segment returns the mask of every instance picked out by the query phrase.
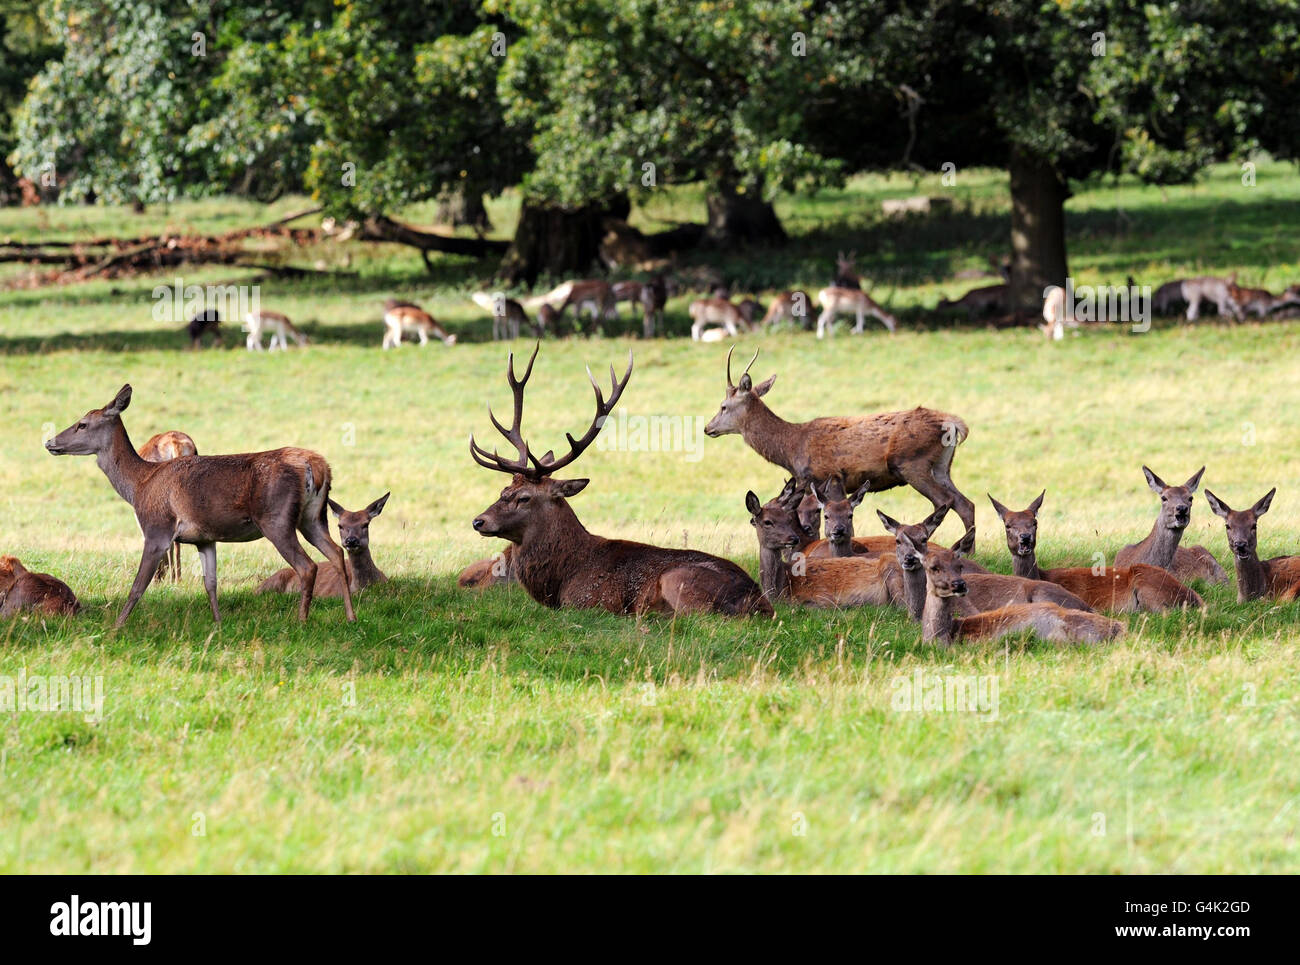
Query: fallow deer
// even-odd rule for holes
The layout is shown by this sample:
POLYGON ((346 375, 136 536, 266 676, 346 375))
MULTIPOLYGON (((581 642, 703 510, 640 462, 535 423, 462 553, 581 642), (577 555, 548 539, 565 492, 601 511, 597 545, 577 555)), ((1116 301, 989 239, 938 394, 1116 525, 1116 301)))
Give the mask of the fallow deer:
MULTIPOLYGON (((387 582, 387 577, 376 565, 370 552, 369 525, 382 511, 390 495, 386 493, 360 511, 348 511, 332 499, 326 501, 337 519, 341 544, 347 555, 346 568, 347 583, 352 594, 357 594, 369 586, 387 582)), ((333 564, 327 562, 319 567, 314 592, 315 597, 341 597, 343 593, 344 576, 333 564)), ((301 582, 293 568, 282 568, 257 587, 256 593, 279 592, 301 592, 301 582)))
POLYGON ((663 275, 655 275, 641 287, 640 297, 643 313, 643 338, 653 338, 657 328, 662 326, 664 312, 669 292, 669 286, 663 275))
MULTIPOLYGON (((249 454, 184 457, 161 463, 146 462, 132 447, 120 415, 130 404, 132 387, 126 384, 106 407, 94 409, 45 444, 51 455, 92 455, 119 495, 132 506, 145 541, 141 561, 127 600, 114 626, 123 627, 173 541, 196 545, 202 562, 204 583, 214 620, 220 622, 216 592, 216 542, 247 542, 266 537, 298 573, 302 586, 298 617, 305 622, 310 609, 317 567, 302 549, 295 533, 299 532, 341 570, 344 565, 343 551, 330 537, 325 515, 331 480, 330 466, 321 455, 306 449, 288 448, 249 454)), ((348 622, 356 620, 350 593, 345 586, 344 603, 348 622)))
POLYGON ((724 331, 727 336, 735 337, 748 328, 748 324, 738 307, 722 296, 704 299, 698 299, 689 304, 688 313, 692 319, 691 335, 693 340, 715 341, 719 337, 712 334, 716 332, 720 335, 724 331))
POLYGON ((1228 544, 1235 561, 1238 595, 1239 602, 1268 597, 1290 602, 1300 597, 1300 556, 1280 556, 1260 561, 1257 548, 1257 519, 1267 511, 1276 492, 1274 487, 1248 510, 1233 510, 1207 488, 1206 498, 1213 512, 1225 520, 1228 544))
POLYGON ((287 342, 290 337, 300 347, 305 347, 308 343, 306 336, 294 326, 288 317, 280 313, 262 310, 246 313, 244 330, 248 332, 246 346, 249 351, 263 351, 262 332, 268 330, 271 334, 268 349, 273 352, 277 347, 281 350, 287 350, 287 342))
POLYGON ((1064 587, 1098 611, 1121 612, 1163 612, 1175 608, 1198 608, 1203 606, 1202 598, 1164 569, 1146 564, 1136 564, 1132 566, 1040 568, 1036 559, 1037 515, 1045 496, 1045 490, 1024 511, 1012 511, 989 495, 990 500, 1005 527, 1007 544, 1012 557, 1014 575, 1031 579, 1044 580, 1064 587))
POLYGON ((493 317, 493 339, 498 341, 518 339, 522 326, 529 325, 539 337, 542 333, 539 327, 531 325, 528 316, 521 303, 500 293, 493 295, 483 292, 473 292, 470 299, 493 317))
POLYGON ((830 287, 845 289, 860 289, 862 280, 856 269, 856 251, 850 251, 846 256, 841 250, 836 256, 836 270, 830 287))
MULTIPOLYGON (((168 431, 154 435, 148 440, 138 450, 140 456, 148 462, 164 462, 180 457, 197 455, 197 448, 192 438, 180 431, 168 431)), ((180 579, 180 544, 173 543, 158 570, 157 578, 161 580, 166 572, 170 571, 173 581, 180 579)))
POLYGON ((727 359, 727 390, 719 411, 704 428, 710 438, 738 432, 761 457, 788 470, 799 482, 824 481, 838 474, 847 491, 855 491, 867 482, 874 493, 909 484, 938 507, 951 504, 968 530, 975 524, 973 503, 956 488, 949 475, 956 447, 967 438, 969 430, 959 417, 927 408, 854 417, 824 417, 801 423, 786 422, 769 409, 761 398, 771 389, 776 376, 754 386, 748 371, 758 356, 757 351, 736 385, 731 381, 731 351, 727 359))
POLYGON ((1187 321, 1195 321, 1198 317, 1202 300, 1214 303, 1218 316, 1230 317, 1237 321, 1242 321, 1241 308, 1232 297, 1231 288, 1235 283, 1235 274, 1226 279, 1210 276, 1203 276, 1182 280, 1182 297, 1187 304, 1186 317, 1187 321))
POLYGON ((207 333, 211 333, 214 337, 213 342, 214 347, 223 346, 223 339, 220 327, 220 317, 218 312, 212 308, 195 313, 187 323, 187 330, 191 340, 191 350, 196 350, 202 347, 202 336, 207 333))
POLYGON ((973 642, 995 640, 1011 634, 1029 632, 1045 640, 1063 643, 1094 643, 1114 639, 1125 632, 1124 624, 1088 610, 1067 609, 1050 602, 1018 603, 968 615, 957 615, 957 601, 969 593, 969 582, 963 571, 962 553, 931 545, 918 553, 925 574, 926 596, 921 618, 923 640, 949 646, 958 640, 973 642))
POLYGON ((877 318, 891 334, 897 330, 897 319, 858 288, 828 287, 819 291, 817 298, 822 310, 817 319, 817 337, 822 338, 828 333, 832 335, 835 320, 842 315, 852 315, 856 317, 856 324, 851 331, 855 334, 863 332, 866 314, 877 318))
POLYGON ((518 451, 512 460, 478 446, 471 435, 470 452, 480 466, 508 474, 512 479, 494 503, 473 521, 473 528, 483 536, 504 538, 514 545, 513 564, 516 578, 536 601, 550 607, 600 608, 623 614, 654 612, 673 614, 704 612, 731 615, 772 615, 772 609, 750 576, 733 562, 698 551, 664 548, 623 540, 606 539, 586 531, 567 501, 587 486, 588 479, 556 480, 552 474, 573 463, 592 444, 623 392, 632 374, 632 358, 621 381, 611 368, 611 391, 608 401, 592 377, 597 413, 581 439, 569 435, 569 452, 557 458, 552 451, 537 458, 520 432, 525 389, 538 351, 537 347, 522 378, 516 378, 511 352, 506 375, 514 398, 514 418, 509 430, 488 412, 493 425, 518 451))
POLYGON ((27 570, 17 558, 7 555, 0 557, 0 618, 10 617, 26 611, 52 615, 76 615, 82 608, 74 593, 66 584, 47 573, 34 573, 27 570))
POLYGON ((429 313, 412 303, 389 299, 385 304, 384 322, 385 332, 382 342, 383 350, 400 347, 403 333, 414 332, 421 346, 426 345, 431 335, 439 339, 447 346, 456 344, 456 336, 448 333, 429 313))
POLYGON ((760 328, 769 328, 788 320, 801 329, 811 328, 811 310, 812 300, 806 291, 800 290, 784 291, 776 296, 769 307, 760 324, 760 328))
POLYGON ((869 605, 904 606, 904 589, 901 568, 892 556, 883 555, 840 558, 806 558, 799 550, 806 536, 789 504, 783 505, 779 497, 764 505, 752 491, 746 494, 746 505, 759 542, 760 583, 767 600, 784 599, 807 606, 836 608, 869 605))
POLYGON ((626 302, 633 311, 641 304, 641 297, 643 286, 641 282, 630 280, 616 282, 611 285, 611 292, 615 302, 616 311, 620 302, 626 302))
POLYGON ((601 280, 571 280, 565 282, 546 294, 529 298, 523 301, 524 306, 536 308, 546 304, 561 314, 572 305, 576 316, 579 320, 584 309, 590 311, 594 326, 602 320, 617 321, 617 307, 610 284, 601 280))
POLYGON ((952 309, 963 309, 967 314, 968 320, 973 321, 980 316, 994 312, 1003 312, 1009 309, 1009 286, 1005 284, 997 284, 971 290, 957 300, 940 299, 936 307, 936 311, 944 311, 952 309))
POLYGON ((1203 546, 1182 547, 1178 544, 1189 523, 1193 499, 1205 467, 1200 468, 1183 486, 1169 486, 1144 465, 1143 471, 1149 487, 1161 498, 1161 510, 1149 535, 1139 543, 1126 546, 1117 553, 1114 564, 1120 567, 1143 563, 1167 570, 1183 583, 1198 578, 1212 584, 1227 584, 1227 574, 1210 551, 1203 546))

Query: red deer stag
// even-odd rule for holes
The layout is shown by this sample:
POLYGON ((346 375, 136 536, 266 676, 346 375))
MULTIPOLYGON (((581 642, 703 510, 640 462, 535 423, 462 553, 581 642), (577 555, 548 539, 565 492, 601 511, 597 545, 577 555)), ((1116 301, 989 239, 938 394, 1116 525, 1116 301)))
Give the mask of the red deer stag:
POLYGON ((586 487, 588 479, 556 480, 553 474, 571 464, 591 445, 631 379, 632 358, 621 381, 611 368, 611 393, 607 401, 593 377, 597 414, 580 440, 568 434, 569 452, 557 458, 551 451, 537 458, 521 434, 524 393, 538 350, 536 346, 522 378, 516 378, 511 352, 506 376, 514 398, 514 418, 509 430, 488 411, 493 425, 518 451, 512 460, 478 446, 471 435, 470 452, 477 464, 512 476, 496 502, 473 520, 473 528, 483 536, 504 538, 514 545, 512 564, 516 578, 536 601, 550 607, 602 608, 620 614, 709 612, 731 615, 772 614, 772 609, 753 580, 735 563, 698 551, 663 548, 629 541, 606 539, 586 531, 567 501, 586 487))
MULTIPOLYGON (((154 435, 139 448, 139 455, 148 462, 165 462, 179 457, 197 455, 197 447, 193 440, 186 433, 174 430, 154 435)), ((180 544, 173 543, 158 570, 157 578, 162 579, 169 570, 173 581, 180 580, 180 544)))
MULTIPOLYGON (((369 525, 382 511, 391 493, 387 493, 360 511, 348 511, 332 499, 328 500, 328 505, 337 518, 341 544, 347 555, 347 584, 352 594, 357 594, 369 586, 387 582, 387 577, 376 565, 370 552, 369 525)), ((344 583, 343 574, 331 563, 325 563, 318 569, 314 597, 342 597, 344 583)), ((283 568, 264 581, 255 592, 301 592, 301 583, 297 573, 291 568, 283 568)))
POLYGON ((1235 561, 1239 602, 1268 597, 1290 602, 1300 597, 1300 556, 1281 556, 1261 561, 1257 549, 1257 524, 1259 516, 1266 512, 1276 491, 1274 487, 1248 510, 1234 510, 1207 489, 1206 497, 1213 512, 1225 520, 1228 542, 1235 561))
POLYGON ((715 437, 737 432, 763 458, 788 470, 800 483, 821 482, 839 474, 847 492, 868 484, 873 494, 906 484, 917 490, 936 507, 952 505, 967 529, 975 529, 974 504, 955 487, 949 474, 956 447, 968 437, 968 426, 956 416, 925 408, 855 417, 825 417, 795 424, 779 418, 762 400, 777 377, 754 386, 748 371, 758 356, 757 351, 736 385, 731 381, 731 350, 727 359, 727 390, 719 411, 705 427, 706 436, 715 437))
POLYGON ((990 499, 1006 530, 1007 545, 1013 559, 1013 571, 1017 576, 1046 581, 1062 586, 1086 602, 1095 610, 1114 612, 1164 612, 1173 608, 1198 608, 1204 605, 1201 597, 1164 569, 1146 564, 1097 568, 1081 567, 1041 569, 1036 561, 1037 515, 1045 496, 1045 490, 1024 511, 1012 511, 989 495, 990 499))
POLYGON ((24 611, 48 614, 76 615, 82 608, 74 593, 65 583, 46 573, 33 573, 27 570, 17 558, 7 555, 0 558, 0 617, 10 617, 24 611))
MULTIPOLYGON (((153 464, 141 458, 131 444, 120 415, 130 404, 132 388, 126 384, 106 407, 94 409, 45 444, 52 455, 92 455, 119 495, 132 506, 145 541, 141 561, 127 600, 114 626, 123 627, 173 541, 196 545, 202 562, 204 583, 214 620, 220 622, 216 591, 216 542, 247 542, 266 537, 298 573, 302 587, 298 618, 307 620, 318 568, 298 543, 297 531, 341 570, 344 565, 343 552, 330 536, 325 514, 331 479, 330 466, 320 454, 296 447, 249 454, 185 457, 153 464)), ((343 589, 347 621, 356 620, 349 589, 343 589)))
POLYGON ((1139 543, 1126 546, 1116 554, 1115 566, 1129 566, 1140 563, 1152 565, 1171 572, 1181 583, 1200 578, 1211 584, 1225 584, 1229 582, 1226 572, 1205 546, 1180 547, 1179 542, 1190 521, 1192 502, 1205 467, 1200 468, 1183 486, 1169 486, 1144 465, 1143 471, 1149 486, 1161 499, 1161 509, 1150 534, 1139 543))

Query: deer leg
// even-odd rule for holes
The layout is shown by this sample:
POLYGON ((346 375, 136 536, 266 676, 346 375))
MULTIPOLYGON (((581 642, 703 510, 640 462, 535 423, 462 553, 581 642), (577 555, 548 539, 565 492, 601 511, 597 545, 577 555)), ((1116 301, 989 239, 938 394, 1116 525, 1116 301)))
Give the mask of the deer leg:
POLYGON ((140 598, 153 578, 170 546, 170 538, 147 535, 139 568, 126 602, 115 623, 115 628, 121 629, 140 598))
POLYGON ((299 620, 306 622, 310 609, 318 567, 303 550, 292 528, 283 529, 277 526, 272 528, 262 527, 263 533, 298 576, 301 592, 299 612, 299 620))
POLYGON ((343 551, 330 536, 327 524, 319 518, 308 520, 300 525, 300 531, 307 540, 327 557, 342 575, 343 592, 346 618, 348 622, 355 622, 356 618, 352 600, 350 584, 343 551))
POLYGON ((944 505, 951 506, 968 531, 975 528, 974 504, 955 486, 950 477, 949 471, 953 450, 949 446, 945 460, 933 465, 909 465, 901 475, 911 486, 931 501, 936 509, 944 505))
POLYGON ((217 601, 216 555, 216 543, 195 544, 202 563, 204 585, 209 601, 213 617, 215 623, 220 623, 220 618, 217 601))
POLYGON ((862 307, 858 307, 856 318, 857 318, 856 325, 852 332, 855 334, 859 334, 864 331, 865 323, 865 313, 862 307))
POLYGON ((831 319, 829 308, 818 315, 817 324, 817 338, 821 339, 825 336, 828 320, 830 320, 833 327, 833 319, 831 319))

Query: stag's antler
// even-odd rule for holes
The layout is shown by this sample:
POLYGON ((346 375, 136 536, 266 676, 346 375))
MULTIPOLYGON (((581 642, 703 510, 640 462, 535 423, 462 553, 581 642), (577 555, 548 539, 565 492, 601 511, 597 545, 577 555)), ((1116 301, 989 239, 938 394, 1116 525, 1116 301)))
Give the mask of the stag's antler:
MULTIPOLYGON (((729 348, 727 359, 727 380, 729 388, 736 388, 732 380, 730 365, 732 355, 735 346, 734 345, 729 348)), ((742 373, 742 377, 747 374, 758 357, 759 352, 756 348, 754 355, 742 373)))
POLYGON ((487 468, 512 474, 521 474, 530 479, 537 481, 574 462, 599 434, 605 419, 617 403, 632 374, 633 358, 629 350, 629 363, 624 377, 620 381, 611 365, 611 395, 607 401, 588 368, 588 372, 596 397, 596 415, 584 436, 579 441, 566 432, 571 452, 557 460, 550 450, 539 459, 533 456, 520 431, 525 386, 532 372, 533 364, 540 348, 538 342, 522 379, 516 379, 513 364, 513 352, 509 357, 507 378, 514 396, 514 416, 511 428, 507 430, 488 409, 493 426, 517 448, 518 458, 514 460, 506 459, 477 445, 472 435, 470 440, 471 454, 478 464, 487 468))

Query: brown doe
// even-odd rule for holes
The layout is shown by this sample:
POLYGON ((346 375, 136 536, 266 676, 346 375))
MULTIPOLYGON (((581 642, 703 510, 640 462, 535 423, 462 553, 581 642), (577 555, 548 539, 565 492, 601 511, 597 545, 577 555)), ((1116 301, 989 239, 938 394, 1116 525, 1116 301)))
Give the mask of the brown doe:
POLYGON ((1169 571, 1181 582, 1200 579, 1212 584, 1227 584, 1227 573, 1205 546, 1179 547, 1183 533, 1190 523, 1192 503, 1205 467, 1201 467, 1183 486, 1169 486, 1144 465, 1143 471, 1150 489, 1161 498, 1161 509, 1151 531, 1141 542, 1125 546, 1116 554, 1115 565, 1120 567, 1143 563, 1169 571))
POLYGON ((1257 519, 1267 511, 1276 492, 1275 487, 1247 510, 1234 510, 1208 489, 1205 496, 1213 512, 1225 520, 1228 544, 1235 561, 1239 602, 1268 597, 1290 602, 1300 597, 1300 556, 1280 556, 1260 561, 1257 548, 1257 519))
MULTIPOLYGON (((340 541, 346 553, 346 581, 351 593, 356 594, 369 586, 386 582, 388 577, 376 566, 370 551, 369 525, 382 511, 390 495, 386 493, 360 511, 348 511, 332 499, 327 501, 338 522, 340 541)), ((339 597, 343 596, 344 576, 333 564, 327 562, 319 567, 314 590, 315 597, 339 597)), ((260 584, 255 593, 280 592, 301 592, 301 582, 297 573, 291 568, 283 568, 260 584)))
POLYGON ((0 557, 0 617, 10 617, 24 611, 48 614, 76 615, 82 608, 74 593, 66 584, 47 573, 34 573, 27 570, 17 558, 7 555, 0 557))
MULTIPOLYGON (((141 561, 127 600, 114 626, 123 626, 173 542, 195 544, 200 556, 205 586, 214 621, 220 622, 216 591, 216 542, 247 542, 266 537, 297 572, 302 586, 298 618, 307 620, 318 566, 303 551, 295 533, 300 533, 341 570, 344 566, 343 550, 330 537, 325 515, 331 480, 330 466, 322 456, 308 449, 288 448, 248 454, 184 457, 161 463, 146 462, 132 446, 120 415, 131 402, 131 386, 126 384, 106 407, 94 409, 45 444, 52 455, 92 455, 119 495, 132 506, 145 541, 141 561)), ((344 586, 346 620, 355 621, 350 591, 344 586)))
POLYGON ((810 483, 808 488, 825 520, 826 539, 813 541, 803 548, 805 555, 811 558, 830 557, 841 558, 856 555, 890 552, 895 548, 893 538, 885 536, 854 537, 853 513, 869 490, 869 482, 850 494, 846 494, 840 478, 836 475, 819 488, 817 483, 810 483))
POLYGON ((471 456, 481 466, 510 475, 511 480, 494 503, 473 520, 473 528, 483 536, 504 538, 514 545, 512 560, 515 577, 536 601, 550 607, 600 608, 625 614, 706 612, 733 615, 772 614, 773 610, 749 575, 733 562, 698 551, 665 548, 623 540, 609 540, 586 531, 567 501, 588 486, 588 479, 556 480, 552 474, 572 464, 593 443, 632 375, 632 357, 621 381, 610 367, 611 389, 608 400, 592 377, 596 412, 589 428, 579 440, 568 434, 569 452, 557 458, 550 450, 538 459, 521 433, 524 393, 538 350, 537 346, 521 379, 516 377, 511 353, 506 374, 514 399, 514 418, 508 430, 489 412, 491 423, 516 449, 515 459, 505 458, 470 441, 471 456))
MULTIPOLYGON (((173 430, 154 435, 139 448, 139 455, 148 462, 165 462, 179 457, 197 455, 197 448, 192 438, 183 432, 173 430)), ((181 572, 180 547, 179 543, 173 543, 158 569, 157 578, 161 580, 169 570, 173 581, 179 580, 181 572)))
POLYGON ((736 385, 731 381, 731 350, 727 358, 727 390, 720 408, 704 429, 707 436, 716 437, 736 432, 764 459, 785 469, 801 483, 822 482, 838 475, 847 491, 855 491, 867 483, 873 493, 909 484, 937 507, 952 506, 968 530, 975 529, 974 504, 955 487, 949 474, 956 447, 967 438, 969 429, 959 417, 923 407, 858 417, 824 417, 801 423, 788 422, 776 415, 761 399, 772 387, 776 376, 754 386, 748 371, 758 356, 757 351, 736 385))
MULTIPOLYGON (((911 618, 920 621, 924 605, 926 589, 924 570, 921 563, 920 555, 927 547, 930 539, 948 513, 948 507, 941 507, 933 512, 918 524, 902 524, 877 508, 877 515, 888 533, 892 534, 895 556, 903 572, 905 606, 911 618)), ((987 573, 984 567, 967 558, 962 563, 967 573, 987 573)), ((969 531, 951 548, 955 551, 969 552, 969 531)), ((971 613, 975 611, 975 606, 970 606, 971 613)))

